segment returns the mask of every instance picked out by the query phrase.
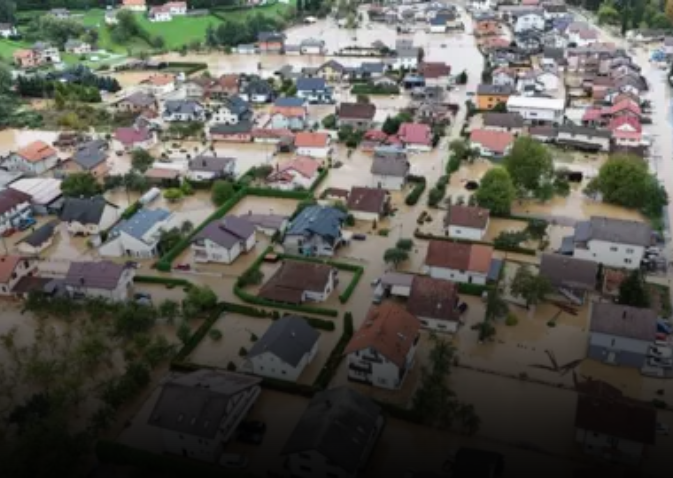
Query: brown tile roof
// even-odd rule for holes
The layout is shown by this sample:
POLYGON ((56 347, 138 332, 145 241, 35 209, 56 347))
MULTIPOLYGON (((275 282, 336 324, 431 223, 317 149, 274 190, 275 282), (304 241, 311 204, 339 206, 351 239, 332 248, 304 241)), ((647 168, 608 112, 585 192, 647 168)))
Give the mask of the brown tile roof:
POLYGON ((490 213, 488 209, 477 207, 456 205, 452 205, 447 212, 445 219, 445 226, 451 225, 479 229, 484 229, 487 225, 489 221, 490 213))
POLYGON ((347 205, 348 209, 358 211, 382 214, 384 212, 386 203, 388 198, 388 191, 384 189, 363 187, 353 187, 350 192, 347 205))
POLYGON ((104 261, 96 262, 91 261, 87 262, 71 262, 71 263, 65 278, 65 282, 66 286, 112 290, 116 288, 126 268, 126 266, 115 263, 111 261, 104 261))
POLYGON ((327 146, 329 137, 328 133, 302 132, 298 132, 295 137, 295 147, 323 147, 327 146))
POLYGON ((171 74, 165 74, 155 74, 143 81, 143 83, 149 84, 155 86, 162 86, 167 85, 175 81, 175 75, 171 74))
POLYGON ((629 400, 618 400, 580 394, 578 398, 575 420, 576 427, 585 430, 646 444, 654 444, 656 431, 656 409, 649 405, 642 404, 629 400))
POLYGON ((340 198, 347 199, 349 195, 349 191, 347 189, 335 188, 328 188, 323 193, 325 197, 338 197, 340 198))
POLYGON ((346 355, 356 351, 372 348, 399 367, 405 364, 407 356, 419 333, 420 325, 419 320, 399 305, 387 302, 379 306, 371 307, 364 322, 358 331, 353 335, 344 352, 346 355))
POLYGON ((34 163, 42 161, 58 153, 55 149, 44 141, 38 141, 33 142, 17 151, 17 155, 18 155, 29 162, 34 163))
POLYGON ((477 143, 491 151, 498 153, 504 153, 509 146, 513 144, 515 138, 513 134, 505 131, 500 131, 481 129, 476 129, 471 132, 470 139, 471 143, 477 143))
POLYGON ((436 279, 425 276, 415 276, 412 283, 409 297, 407 301, 407 310, 417 317, 425 317, 435 319, 454 321, 458 319, 455 309, 458 299, 457 288, 455 284, 449 281, 436 279))
POLYGON ((553 286, 560 287, 564 286, 567 287, 591 290, 595 290, 598 271, 598 264, 594 261, 579 259, 558 254, 545 253, 542 256, 539 269, 539 275, 548 279, 553 286))
POLYGON ((267 282, 261 289, 258 295, 266 299, 295 304, 301 303, 304 291, 323 291, 325 288, 333 268, 327 265, 309 262, 293 261, 289 260, 284 262, 278 270, 267 282))
POLYGON ((178 170, 163 168, 150 168, 144 173, 145 177, 153 179, 177 179, 181 173, 178 170))
POLYGON ((450 74, 451 68, 450 66, 442 62, 425 62, 420 65, 419 71, 422 76, 427 79, 436 79, 450 74))
POLYGON ((237 89, 239 85, 239 75, 235 74, 224 74, 216 81, 222 88, 229 89, 237 89))
POLYGON ((489 270, 493 252, 493 248, 490 246, 475 244, 469 244, 445 241, 432 240, 429 245, 425 261, 426 265, 431 266, 486 274, 489 270))
POLYGON ((12 274, 16 268, 19 263, 23 258, 19 256, 14 256, 4 255, 0 257, 0 283, 6 284, 10 281, 12 274))
POLYGON ((376 107, 374 104, 366 103, 341 103, 338 108, 338 118, 372 120, 374 118, 376 111, 376 107))
POLYGON ((9 188, 8 189, 0 190, 0 214, 6 213, 10 211, 15 207, 25 202, 29 202, 31 200, 31 196, 23 192, 9 188))

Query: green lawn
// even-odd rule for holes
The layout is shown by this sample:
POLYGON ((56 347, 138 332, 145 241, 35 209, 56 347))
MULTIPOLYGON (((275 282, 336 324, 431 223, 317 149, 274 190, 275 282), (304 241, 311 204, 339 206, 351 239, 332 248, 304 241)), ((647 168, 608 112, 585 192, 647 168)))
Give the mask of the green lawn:
POLYGON ((158 36, 162 36, 166 43, 166 47, 170 49, 175 49, 187 44, 195 40, 202 42, 205 41, 206 32, 209 24, 216 28, 222 21, 216 17, 211 15, 199 17, 174 17, 170 22, 150 22, 144 15, 138 15, 138 22, 142 28, 148 32, 153 37, 158 36))
POLYGON ((290 7, 296 6, 296 0, 289 0, 288 4, 277 2, 271 5, 260 6, 255 8, 244 9, 231 11, 218 11, 219 15, 230 20, 235 21, 246 20, 251 16, 257 13, 267 16, 273 16, 275 17, 285 12, 290 7))
POLYGON ((15 41, 4 39, 0 40, 0 57, 7 60, 12 60, 13 54, 16 50, 28 48, 31 46, 29 43, 20 41, 15 41))

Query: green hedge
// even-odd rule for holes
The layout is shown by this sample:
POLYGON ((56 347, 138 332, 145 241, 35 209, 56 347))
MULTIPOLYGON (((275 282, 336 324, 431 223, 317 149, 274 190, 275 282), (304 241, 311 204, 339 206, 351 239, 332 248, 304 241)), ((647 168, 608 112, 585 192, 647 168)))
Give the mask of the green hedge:
POLYGON ((381 86, 369 84, 355 84, 351 89, 351 93, 354 95, 362 94, 363 95, 396 95, 400 94, 400 88, 397 86, 381 86))
POLYGON ((216 465, 210 465, 196 460, 186 459, 176 455, 158 454, 130 447, 120 443, 107 440, 100 440, 96 443, 95 450, 98 461, 105 463, 112 463, 122 465, 135 466, 149 472, 157 472, 171 478, 191 478, 195 476, 202 478, 221 478, 224 474, 229 478, 254 478, 254 475, 247 472, 228 469, 224 472, 223 468, 216 465))
POLYGON ((315 192, 320 185, 322 184, 327 177, 329 173, 329 169, 328 168, 324 168, 319 174, 318 176, 310 186, 310 190, 311 192, 315 192))
POLYGON ((293 382, 286 381, 264 377, 261 384, 263 388, 265 388, 279 392, 292 394, 310 398, 314 395, 316 391, 314 387, 310 385, 300 384, 293 382))
POLYGON ((271 188, 248 187, 245 190, 247 194, 260 197, 269 197, 285 199, 290 199, 303 200, 312 197, 311 191, 301 191, 289 190, 289 191, 271 188))
POLYGON ((242 288, 235 286, 234 289, 234 294, 240 299, 246 302, 262 306, 294 311, 304 313, 334 317, 338 317, 338 311, 331 309, 300 305, 286 304, 261 298, 245 292, 242 288))
POLYGON ((493 288, 486 285, 473 284, 469 283, 458 283, 458 292, 462 294, 475 296, 482 297, 483 292, 491 290, 493 288))
POLYGON ((419 239, 430 240, 437 240, 441 241, 462 243, 469 244, 474 244, 487 245, 492 247, 496 250, 523 254, 532 256, 536 256, 538 252, 534 249, 531 249, 518 246, 511 247, 501 246, 496 246, 492 243, 484 241, 478 241, 466 239, 442 236, 420 233, 417 228, 414 232, 414 237, 419 239))
POLYGON ((197 330, 197 331, 193 333, 189 339, 180 350, 173 359, 173 363, 177 363, 184 362, 187 357, 191 354, 219 318, 223 310, 222 306, 218 306, 216 310, 209 316, 197 330))
POLYGON ((221 302, 222 309, 227 312, 233 313, 237 313, 248 316, 252 317, 263 318, 272 318, 272 313, 267 311, 243 304, 237 304, 225 302, 221 302))
POLYGON ((346 289, 344 291, 339 297, 340 302, 343 304, 347 302, 357 286, 364 272, 364 268, 361 268, 355 272, 353 278, 346 289))
POLYGON ((342 335, 326 361, 320 373, 314 382, 314 386, 316 389, 323 390, 327 388, 335 375, 343 357, 344 351, 346 347, 353 335, 353 321, 351 313, 348 312, 344 314, 343 321, 343 328, 342 335))
POLYGON ((415 205, 418 201, 426 188, 426 181, 418 181, 415 185, 411 192, 407 195, 405 199, 405 203, 410 206, 415 205))
POLYGON ((139 201, 136 201, 125 209, 122 213, 121 216, 122 219, 128 219, 135 215, 143 206, 139 201))
POLYGON ((143 283, 156 284, 160 284, 173 287, 183 287, 190 288, 194 285, 186 280, 182 279, 167 277, 147 276, 139 275, 134 277, 134 282, 143 283))

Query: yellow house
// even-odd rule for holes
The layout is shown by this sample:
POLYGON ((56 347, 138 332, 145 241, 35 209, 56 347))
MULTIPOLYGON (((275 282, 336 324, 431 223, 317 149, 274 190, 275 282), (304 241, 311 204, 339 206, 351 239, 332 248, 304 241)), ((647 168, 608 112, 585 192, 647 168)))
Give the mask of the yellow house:
POLYGON ((337 61, 330 60, 318 68, 317 75, 322 78, 329 82, 335 82, 340 81, 343 77, 345 73, 345 67, 337 61))
POLYGON ((510 86, 506 86, 486 84, 480 84, 477 89, 476 101, 478 110, 491 110, 494 108, 500 103, 506 104, 508 99, 513 93, 513 88, 510 86))

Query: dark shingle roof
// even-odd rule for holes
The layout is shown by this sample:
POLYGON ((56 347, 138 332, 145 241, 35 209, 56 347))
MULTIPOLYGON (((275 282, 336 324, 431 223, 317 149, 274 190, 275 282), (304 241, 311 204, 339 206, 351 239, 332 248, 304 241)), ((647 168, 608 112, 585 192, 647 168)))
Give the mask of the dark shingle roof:
POLYGON ((644 246, 650 246, 652 238, 652 229, 648 224, 641 222, 594 216, 588 221, 577 223, 575 234, 575 242, 586 242, 593 239, 616 243, 644 246))
POLYGON ((511 128, 522 128, 524 124, 523 117, 518 113, 486 113, 483 117, 483 126, 511 128))
POLYGON ((314 205, 303 209, 292 222, 287 232, 288 235, 302 235, 306 236, 319 235, 331 243, 339 237, 340 233, 340 228, 346 218, 347 214, 337 208, 314 205))
POLYGON ((274 106, 281 107, 302 107, 306 103, 306 99, 295 97, 280 97, 274 102, 274 106))
POLYGON ((104 198, 100 197, 82 199, 78 198, 66 198, 60 215, 60 219, 65 222, 78 222, 84 224, 99 224, 103 215, 105 208, 108 204, 104 198))
POLYGON ((410 169, 410 165, 406 158, 398 159, 390 157, 375 156, 370 172, 376 175, 400 177, 405 177, 408 173, 410 169))
POLYGON ((127 267, 110 261, 102 261, 100 262, 72 262, 65 277, 65 285, 73 287, 80 287, 112 290, 116 288, 122 275, 127 267))
POLYGON ((222 247, 229 249, 238 243, 246 241, 256 230, 255 225, 244 219, 234 216, 227 216, 221 221, 214 221, 210 223, 193 238, 192 242, 203 240, 207 239, 222 247))
POLYGON ((231 162, 235 162, 234 158, 207 156, 199 156, 192 159, 189 164, 189 171, 223 172, 231 162))
POLYGON ((22 243, 26 243, 34 247, 37 247, 43 244, 50 238, 53 236, 59 221, 54 220, 47 223, 43 225, 27 236, 20 241, 22 243))
POLYGON ((514 91, 513 87, 506 85, 480 84, 477 89, 477 95, 511 95, 514 91))
POLYGON ((326 81, 322 78, 299 78, 296 83, 297 90, 300 91, 325 90, 326 86, 326 81))
POLYGON ((563 255, 546 253, 542 255, 539 271, 540 276, 546 277, 553 286, 560 287, 562 286, 574 288, 581 288, 589 290, 593 290, 596 285, 598 269, 598 264, 593 261, 573 258, 563 255))
POLYGON ((657 313, 651 309, 637 308, 608 302, 602 303, 597 302, 592 304, 592 308, 590 326, 590 331, 593 332, 645 341, 654 341, 657 329, 657 313))
POLYGON ((273 322, 264 334, 253 346, 250 350, 247 356, 249 359, 267 352, 272 354, 293 367, 297 366, 305 355, 309 354, 319 338, 320 334, 308 324, 304 318, 291 315, 287 315, 273 322))
POLYGON ((102 140, 94 140, 81 145, 73 155, 72 160, 85 170, 89 170, 94 168, 108 159, 108 145, 106 141, 102 140))
POLYGON ((597 128, 581 126, 569 124, 564 124, 557 128, 558 133, 564 133, 574 135, 579 135, 595 137, 604 138, 610 138, 612 135, 611 131, 604 129, 597 129, 597 128))
POLYGON ((365 464, 370 440, 381 416, 381 409, 371 399, 347 387, 339 387, 317 393, 310 401, 306 410, 282 450, 283 455, 312 451, 320 453, 327 459, 347 472, 354 473, 365 464))

